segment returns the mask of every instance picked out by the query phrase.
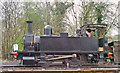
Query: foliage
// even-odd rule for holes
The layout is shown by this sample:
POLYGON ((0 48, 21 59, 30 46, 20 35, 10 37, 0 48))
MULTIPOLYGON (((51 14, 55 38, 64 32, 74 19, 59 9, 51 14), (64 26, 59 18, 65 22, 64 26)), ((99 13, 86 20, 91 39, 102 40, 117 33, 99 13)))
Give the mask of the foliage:
POLYGON ((54 30, 53 34, 57 34, 61 32, 64 32, 65 30, 65 23, 63 21, 64 15, 67 9, 68 8, 72 5, 71 3, 57 2, 56 2, 52 4, 49 2, 26 2, 22 3, 14 2, 3 2, 2 14, 3 16, 2 23, 4 30, 3 28, 2 35, 3 39, 2 40, 2 56, 4 60, 7 59, 11 60, 9 59, 13 58, 10 56, 10 52, 13 51, 12 46, 13 44, 17 43, 19 46, 19 50, 21 50, 23 49, 23 45, 21 44, 23 41, 24 34, 27 34, 27 26, 25 21, 29 21, 27 20, 33 21, 32 27, 32 31, 34 32, 31 32, 35 35, 43 35, 43 30, 45 25, 51 25, 53 28, 53 32, 54 30))
POLYGON ((114 4, 113 4, 106 2, 101 2, 87 1, 89 2, 82 0, 84 1, 78 2, 80 3, 76 6, 70 8, 68 12, 68 16, 67 14, 65 21, 68 23, 67 28, 68 26, 68 31, 70 31, 70 34, 75 35, 76 28, 77 29, 81 29, 79 28, 85 24, 108 24, 108 27, 106 32, 110 30, 109 29, 114 25, 117 25, 116 20, 117 20, 116 17, 118 16, 116 16, 114 11, 112 9, 114 8, 115 10, 115 8, 114 4), (75 8, 77 8, 77 9, 75 12, 75 8), (69 20, 72 18, 72 21, 69 20))
POLYGON ((75 9, 76 7, 74 3, 75 2, 53 2, 55 3, 47 2, 14 2, 10 1, 12 2, 3 2, 2 5, 2 26, 2 57, 4 60, 9 59, 9 60, 12 59, 12 56, 10 56, 10 52, 13 51, 12 46, 13 44, 17 43, 19 46, 19 50, 21 50, 23 49, 23 45, 21 44, 23 41, 24 34, 28 33, 27 32, 27 26, 25 21, 29 21, 27 20, 33 21, 32 28, 32 33, 35 35, 43 35, 44 26, 49 25, 51 25, 53 30, 53 35, 59 34, 61 32, 65 32, 67 31, 71 35, 75 35, 75 33, 76 29, 81 28, 79 27, 85 24, 101 23, 104 24, 115 24, 116 20, 113 19, 114 15, 114 13, 109 9, 108 9, 111 4, 103 3, 104 2, 96 3, 92 1, 93 2, 88 2, 82 1, 82 6, 81 4, 79 5, 78 6, 79 9, 75 9), (72 17, 72 21, 71 19, 72 17))

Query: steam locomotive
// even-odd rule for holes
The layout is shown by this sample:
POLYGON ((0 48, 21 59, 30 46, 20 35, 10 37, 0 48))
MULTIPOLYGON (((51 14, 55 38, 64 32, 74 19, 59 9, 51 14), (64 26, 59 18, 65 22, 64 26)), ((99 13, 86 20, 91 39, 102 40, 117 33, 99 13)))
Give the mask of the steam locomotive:
POLYGON ((38 66, 47 67, 53 64, 57 63, 61 63, 62 65, 69 66, 80 66, 86 63, 92 63, 97 62, 97 61, 96 57, 99 52, 98 50, 99 46, 98 37, 92 37, 82 36, 78 35, 80 34, 77 30, 77 36, 68 36, 68 33, 61 33, 58 35, 52 35, 52 27, 49 25, 45 26, 44 29, 44 35, 36 36, 33 34, 32 33, 32 21, 26 21, 27 23, 27 29, 28 33, 24 35, 23 48, 25 48, 21 51, 18 51, 18 46, 13 50, 15 51, 10 54, 15 55, 16 55, 19 64, 28 65, 34 65, 38 66))

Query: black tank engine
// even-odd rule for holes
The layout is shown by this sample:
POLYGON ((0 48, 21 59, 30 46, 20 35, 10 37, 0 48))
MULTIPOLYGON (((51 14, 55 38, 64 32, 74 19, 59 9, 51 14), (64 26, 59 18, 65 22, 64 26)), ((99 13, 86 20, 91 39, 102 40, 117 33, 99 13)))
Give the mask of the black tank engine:
POLYGON ((24 47, 23 51, 16 51, 17 55, 17 59, 20 64, 27 65, 39 65, 44 67, 49 66, 56 63, 61 63, 63 65, 68 65, 70 66, 79 65, 79 66, 85 63, 89 63, 98 52, 98 38, 96 37, 82 37, 78 36, 72 37, 74 36, 69 37, 68 34, 69 33, 61 33, 58 35, 52 35, 52 27, 49 25, 45 26, 44 31, 44 35, 36 36, 33 34, 32 33, 32 21, 26 21, 27 23, 27 29, 28 33, 24 35, 23 47, 24 47))

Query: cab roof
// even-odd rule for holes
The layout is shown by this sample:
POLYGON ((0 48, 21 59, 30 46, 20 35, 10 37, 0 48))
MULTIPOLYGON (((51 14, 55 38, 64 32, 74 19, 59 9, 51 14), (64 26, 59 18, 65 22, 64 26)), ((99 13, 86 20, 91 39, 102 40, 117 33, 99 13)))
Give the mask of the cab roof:
POLYGON ((107 24, 86 24, 81 27, 85 27, 86 26, 88 28, 106 28, 107 26, 107 24))

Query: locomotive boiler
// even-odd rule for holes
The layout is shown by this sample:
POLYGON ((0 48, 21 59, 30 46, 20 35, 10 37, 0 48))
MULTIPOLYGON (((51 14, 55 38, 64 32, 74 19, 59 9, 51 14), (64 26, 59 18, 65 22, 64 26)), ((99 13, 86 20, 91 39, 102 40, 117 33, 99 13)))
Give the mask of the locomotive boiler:
POLYGON ((97 53, 98 55, 98 37, 87 37, 81 36, 69 36, 68 33, 61 33, 58 35, 52 35, 52 27, 50 25, 46 25, 44 29, 44 35, 36 36, 33 34, 32 33, 32 21, 26 21, 27 25, 27 34, 24 35, 23 48, 23 50, 22 51, 14 50, 15 51, 10 54, 15 55, 17 55, 17 59, 19 63, 19 64, 28 65, 38 65, 44 67, 49 66, 57 62, 67 66, 67 65, 72 66, 80 66, 86 63, 91 63, 91 61, 95 61, 94 59, 94 55, 95 57, 97 53))

